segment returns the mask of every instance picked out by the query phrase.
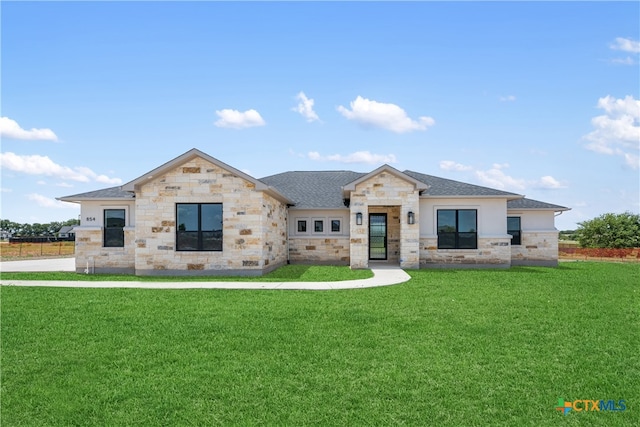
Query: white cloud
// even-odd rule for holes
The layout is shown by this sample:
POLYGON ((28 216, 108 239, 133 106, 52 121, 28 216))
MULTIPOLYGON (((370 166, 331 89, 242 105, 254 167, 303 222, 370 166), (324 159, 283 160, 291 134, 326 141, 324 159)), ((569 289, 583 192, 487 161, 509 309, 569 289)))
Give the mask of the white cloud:
POLYGON ((491 169, 485 171, 479 170, 475 170, 475 175, 482 184, 497 189, 509 191, 524 190, 526 187, 526 180, 514 178, 504 173, 503 169, 508 168, 508 164, 494 164, 491 169))
POLYGON ((535 180, 528 180, 520 178, 515 178, 505 173, 505 169, 509 168, 509 163, 494 163, 489 170, 475 170, 474 173, 479 182, 483 185, 501 190, 510 191, 521 191, 530 188, 534 188, 546 190, 556 190, 562 188, 567 188, 567 185, 550 175, 543 176, 535 180))
POLYGON ((0 192, 5 193, 9 193, 13 191, 13 190, 9 188, 1 187, 0 190, 0 192))
POLYGON ((350 120, 353 120, 364 126, 370 126, 384 129, 398 133, 402 133, 420 130, 425 130, 436 123, 432 117, 422 116, 415 120, 411 119, 402 108, 394 104, 388 103, 383 103, 371 100, 358 96, 355 100, 350 103, 351 110, 339 105, 337 109, 343 116, 350 120))
POLYGON ((566 188, 566 185, 563 184, 551 176, 543 176, 536 182, 534 186, 538 188, 545 189, 557 189, 566 188))
POLYGON ((322 156, 317 152, 309 152, 307 156, 310 160, 325 161, 333 161, 341 163, 360 163, 371 164, 392 163, 396 163, 398 158, 393 154, 386 154, 388 155, 370 153, 369 151, 358 151, 345 156, 338 154, 322 156))
POLYGON ((25 195, 28 199, 35 202, 39 206, 49 208, 73 208, 77 209, 79 205, 60 201, 35 193, 25 195))
POLYGON ((619 37, 615 39, 615 42, 610 45, 611 49, 625 51, 625 52, 640 53, 640 42, 627 38, 619 37))
POLYGON ((59 139, 52 130, 47 128, 39 129, 33 128, 29 130, 22 129, 16 121, 6 117, 0 117, 0 136, 6 138, 25 140, 45 140, 56 141, 59 139))
POLYGON ((241 112, 237 110, 227 109, 217 110, 216 113, 220 119, 213 124, 218 127, 238 129, 254 127, 260 126, 264 126, 266 123, 257 111, 253 109, 248 110, 244 112, 241 112))
POLYGON ((307 98, 305 94, 301 90, 295 98, 299 101, 297 107, 293 108, 293 110, 299 113, 306 118, 307 122, 320 121, 319 117, 313 109, 314 104, 314 100, 307 98))
POLYGON ((516 97, 513 95, 509 95, 507 96, 502 96, 498 99, 501 101, 504 102, 512 102, 516 100, 516 97))
POLYGON ((585 146, 588 150, 603 154, 623 156, 626 164, 633 168, 638 170, 638 152, 640 148, 640 102, 629 95, 622 99, 617 99, 609 95, 598 100, 597 107, 604 110, 605 114, 592 118, 591 123, 595 129, 583 138, 590 142, 585 146))
POLYGON ((463 165, 449 160, 442 160, 444 161, 440 161, 439 165, 440 169, 454 171, 464 171, 470 170, 474 169, 470 166, 463 165))
POLYGON ((123 181, 118 178, 111 178, 104 175, 98 175, 90 169, 85 167, 80 167, 72 168, 59 165, 54 162, 47 156, 33 155, 20 155, 10 152, 0 153, 0 165, 2 168, 31 175, 38 175, 51 176, 59 179, 76 181, 81 182, 87 182, 94 181, 107 184, 119 184, 123 181))

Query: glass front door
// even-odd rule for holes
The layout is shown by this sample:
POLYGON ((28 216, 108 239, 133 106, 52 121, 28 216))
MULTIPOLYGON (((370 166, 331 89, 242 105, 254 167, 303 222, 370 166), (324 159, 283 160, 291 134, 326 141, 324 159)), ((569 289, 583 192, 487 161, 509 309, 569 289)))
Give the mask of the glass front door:
POLYGON ((369 216, 369 260, 387 260, 387 214, 375 213, 371 213, 369 216))

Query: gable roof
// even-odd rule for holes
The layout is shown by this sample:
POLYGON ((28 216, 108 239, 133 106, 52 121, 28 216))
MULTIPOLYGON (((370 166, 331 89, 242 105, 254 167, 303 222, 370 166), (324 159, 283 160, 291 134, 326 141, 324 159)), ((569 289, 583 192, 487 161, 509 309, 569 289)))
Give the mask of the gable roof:
POLYGON ((375 176, 384 172, 390 173, 398 178, 406 181, 414 185, 416 189, 421 191, 426 189, 429 187, 423 182, 418 180, 413 177, 406 174, 390 166, 385 164, 375 170, 360 177, 344 186, 343 190, 346 196, 350 191, 355 191, 357 185, 375 176))
POLYGON ((96 200, 133 200, 135 196, 134 192, 140 185, 173 169, 197 157, 201 158, 233 174, 254 184, 257 190, 264 191, 282 202, 300 209, 346 209, 345 200, 349 191, 354 190, 356 185, 382 172, 388 172, 415 185, 420 192, 421 197, 446 197, 450 198, 481 197, 507 198, 507 209, 527 209, 565 211, 570 209, 565 207, 525 198, 523 195, 438 177, 408 170, 402 172, 388 165, 384 165, 369 173, 349 171, 291 171, 265 177, 258 180, 196 149, 192 149, 182 155, 119 187, 114 187, 58 198, 62 201, 73 202, 96 200))
POLYGON ((486 187, 466 183, 424 174, 408 170, 407 169, 404 173, 428 185, 430 187, 420 195, 425 196, 467 197, 505 197, 512 199, 522 198, 522 195, 486 187))
POLYGON ((518 210, 545 210, 562 211, 566 211, 570 210, 570 208, 548 203, 526 198, 520 198, 522 199, 509 200, 507 203, 507 209, 518 210))
POLYGON ((197 149, 193 148, 185 153, 141 176, 125 184, 121 188, 125 191, 134 191, 143 184, 166 173, 195 158, 201 158, 208 162, 213 164, 231 173, 236 176, 241 178, 254 184, 257 190, 266 192, 275 198, 290 205, 292 202, 274 188, 269 186, 245 173, 197 149))
POLYGON ((60 234, 71 233, 75 226, 63 226, 58 232, 60 234))

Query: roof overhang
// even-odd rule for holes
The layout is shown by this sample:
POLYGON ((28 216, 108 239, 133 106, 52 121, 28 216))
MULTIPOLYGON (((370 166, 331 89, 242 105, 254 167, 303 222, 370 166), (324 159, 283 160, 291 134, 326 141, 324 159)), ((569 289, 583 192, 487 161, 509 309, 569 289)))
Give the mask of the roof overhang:
POLYGON ((525 196, 513 194, 515 195, 439 195, 421 194, 419 198, 442 199, 467 199, 471 198, 476 199, 498 199, 515 200, 523 198, 525 196))

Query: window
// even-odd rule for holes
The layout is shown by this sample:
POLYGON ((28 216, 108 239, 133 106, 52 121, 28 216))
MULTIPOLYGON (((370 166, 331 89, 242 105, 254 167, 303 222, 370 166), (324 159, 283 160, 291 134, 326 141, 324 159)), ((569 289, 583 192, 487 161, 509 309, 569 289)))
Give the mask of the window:
POLYGON ((451 209, 445 210, 437 210, 438 249, 477 249, 477 210, 471 209, 461 209, 459 210, 451 209))
POLYGON ((104 209, 104 228, 103 243, 104 247, 124 247, 124 237, 125 215, 125 209, 104 209))
POLYGON ((511 245, 521 245, 521 217, 507 217, 507 233, 512 236, 511 245))
POLYGON ((297 232, 300 233, 306 233, 307 231, 307 221, 305 220, 298 220, 297 223, 297 232))
POLYGON ((210 204, 176 204, 177 227, 176 232, 176 250, 181 251, 222 251, 223 238, 222 227, 222 204, 218 203, 210 204))
POLYGON ((324 221, 322 220, 314 220, 314 232, 317 233, 323 233, 324 225, 324 221))
POLYGON ((334 233, 339 233, 341 230, 341 221, 338 219, 333 219, 329 222, 331 222, 331 232, 334 233))

